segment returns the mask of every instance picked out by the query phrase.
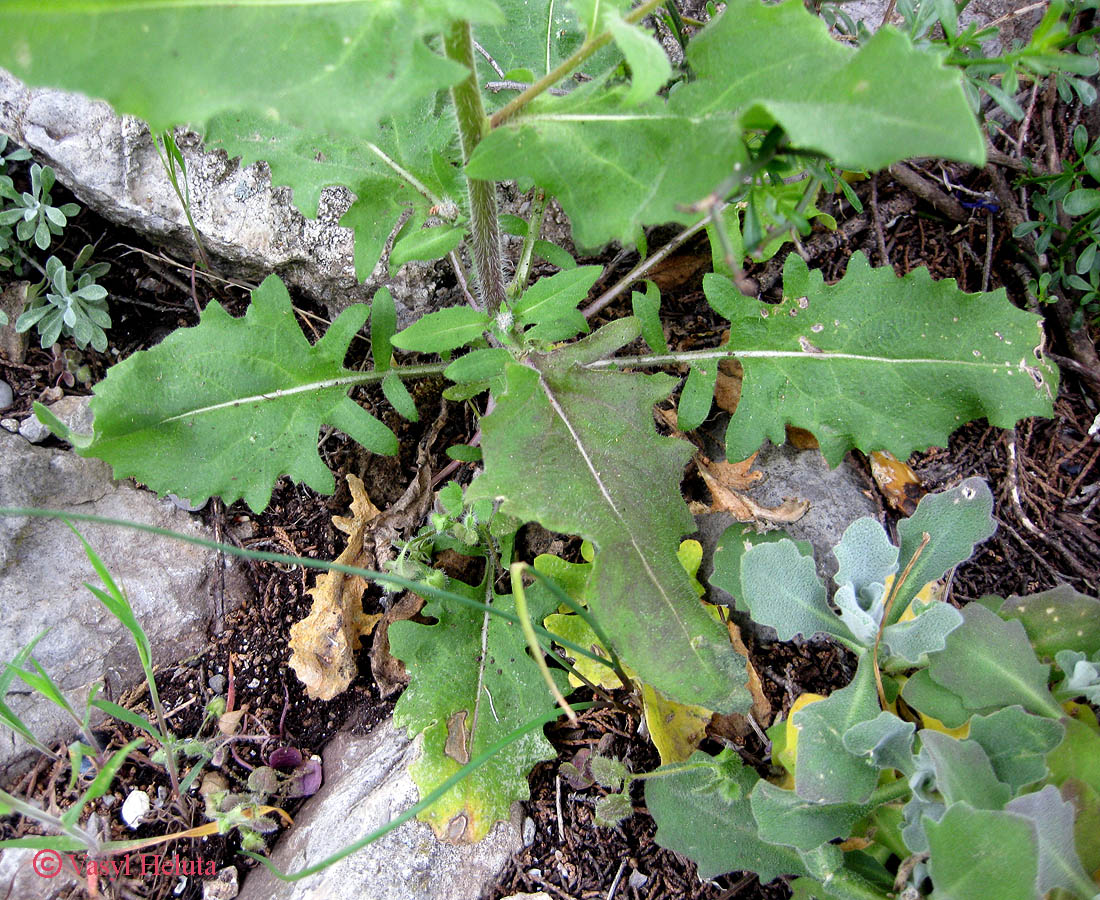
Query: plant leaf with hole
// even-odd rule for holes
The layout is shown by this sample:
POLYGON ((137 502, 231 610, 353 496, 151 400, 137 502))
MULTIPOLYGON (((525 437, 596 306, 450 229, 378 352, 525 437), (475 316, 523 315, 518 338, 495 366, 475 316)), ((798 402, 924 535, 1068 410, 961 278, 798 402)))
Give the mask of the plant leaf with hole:
MULTIPOLYGON (((478 754, 522 724, 551 710, 555 704, 536 664, 529 654, 520 626, 454 602, 432 600, 422 612, 439 620, 433 626, 404 621, 389 625, 390 652, 405 663, 411 682, 394 709, 394 722, 412 737, 423 733, 423 750, 409 772, 423 797, 478 754)), ((511 803, 529 798, 528 774, 537 762, 555 757, 556 752, 539 729, 514 742, 448 792, 420 816, 442 837, 475 841, 486 835, 496 821, 509 819, 511 803)), ((549 592, 528 592, 528 612, 536 623, 553 611, 554 601, 549 592)), ((473 586, 452 580, 449 589, 478 601, 487 600, 485 586, 473 586)), ((492 594, 491 603, 506 611, 516 613, 512 595, 492 594)), ((554 670, 559 688, 569 691, 564 672, 554 670)))
MULTIPOLYGON (((597 553, 587 592, 588 603, 624 662, 670 699, 722 712, 743 711, 750 705, 744 661, 731 647, 727 632, 704 610, 676 554, 682 535, 694 530, 694 523, 679 491, 680 476, 692 450, 685 442, 657 436, 652 419, 652 405, 669 393, 673 382, 668 376, 589 371, 571 361, 584 358, 588 347, 605 347, 607 335, 603 329, 560 353, 532 354, 526 366, 510 363, 505 367, 506 389, 497 399, 497 408, 482 420, 485 473, 468 489, 468 499, 500 499, 502 511, 523 521, 537 521, 550 530, 581 535, 594 543, 597 553)), ((637 320, 624 320, 635 326, 621 336, 629 340, 637 336, 637 320)))
MULTIPOLYGON (((704 291, 725 309, 741 309, 741 316, 731 320, 731 344, 744 368, 741 399, 727 430, 727 459, 746 459, 767 438, 782 444, 788 423, 812 431, 830 465, 837 466, 844 453, 855 446, 867 452, 886 448, 899 459, 932 445, 945 446, 949 435, 964 423, 984 416, 997 427, 1012 427, 1020 417, 1052 414, 1051 402, 1058 383, 1057 369, 1040 354, 1042 336, 1039 317, 1012 306, 1003 289, 987 294, 965 294, 952 279, 934 281, 923 267, 899 279, 890 267, 872 269, 860 251, 851 257, 843 280, 827 286, 820 271, 811 272, 798 254, 788 255, 784 268, 784 301, 773 306, 740 296, 728 279, 712 274, 704 277, 704 291), (905 309, 905 326, 899 326, 897 309, 905 309)), ((928 580, 915 579, 918 588, 928 580)))
POLYGON ((310 345, 294 318, 290 298, 281 280, 273 274, 254 291, 246 316, 235 320, 214 300, 205 307, 197 326, 178 330, 152 349, 136 353, 111 368, 105 380, 96 385, 90 408, 94 415, 92 435, 73 434, 40 404, 35 409, 58 436, 71 442, 80 455, 97 457, 111 464, 115 478, 133 477, 161 494, 171 491, 196 503, 218 495, 228 504, 243 497, 255 512, 266 507, 276 480, 284 474, 325 494, 334 492, 334 477, 317 453, 321 424, 333 425, 374 452, 396 454, 398 441, 387 428, 346 395, 359 374, 342 367, 349 343, 367 317, 367 307, 359 303, 343 311, 317 345, 310 345))

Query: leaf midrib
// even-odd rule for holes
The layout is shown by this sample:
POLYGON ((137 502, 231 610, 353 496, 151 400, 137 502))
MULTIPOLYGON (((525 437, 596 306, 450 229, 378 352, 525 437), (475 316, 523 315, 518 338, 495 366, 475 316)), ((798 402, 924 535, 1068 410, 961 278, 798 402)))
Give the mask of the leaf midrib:
POLYGON ((580 436, 544 378, 543 373, 538 373, 539 384, 546 396, 551 408, 566 427, 590 474, 615 517, 620 523, 634 550, 648 579, 656 588, 670 615, 682 632, 696 658, 705 664, 693 644, 691 635, 677 609, 650 565, 646 555, 639 546, 634 534, 616 505, 610 493, 599 474, 580 436))

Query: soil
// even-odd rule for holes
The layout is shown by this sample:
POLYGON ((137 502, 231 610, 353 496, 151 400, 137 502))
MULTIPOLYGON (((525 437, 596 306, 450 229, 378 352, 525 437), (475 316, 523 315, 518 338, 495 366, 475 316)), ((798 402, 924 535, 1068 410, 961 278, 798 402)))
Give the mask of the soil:
MULTIPOLYGON (((974 473, 988 478, 997 500, 998 531, 951 578, 950 599, 958 605, 987 593, 1028 593, 1065 582, 1094 595, 1100 586, 1099 444, 1089 433, 1096 416, 1097 384, 1065 368, 1053 419, 1024 419, 1009 433, 977 421, 957 431, 947 447, 916 455, 909 461, 926 491, 947 487, 974 473)), ((604 897, 625 900, 778 898, 790 895, 782 879, 767 887, 737 873, 703 883, 693 864, 654 843, 654 823, 635 795, 635 815, 611 830, 593 824, 593 804, 604 791, 596 786, 574 788, 561 775, 561 765, 586 749, 620 757, 636 772, 657 766, 652 746, 638 735, 639 717, 606 707, 582 714, 578 726, 562 722, 546 731, 561 756, 534 769, 526 814, 536 825, 534 842, 515 857, 483 900, 497 900, 517 891, 543 891, 557 900, 604 897)), ((205 702, 228 687, 236 709, 246 709, 233 753, 221 763, 221 772, 238 785, 278 747, 294 746, 307 755, 318 753, 342 726, 367 730, 391 711, 393 700, 381 698, 364 653, 359 676, 346 693, 328 703, 309 700, 287 664, 289 627, 307 614, 312 575, 275 564, 249 562, 255 599, 217 622, 203 655, 158 673, 158 687, 177 734, 197 734, 205 702)), ((875 265, 892 264, 899 274, 925 264, 936 278, 954 278, 967 292, 1002 287, 1022 306, 1026 296, 1007 212, 975 208, 964 222, 955 223, 886 175, 856 186, 867 210, 862 216, 836 197, 826 207, 840 225, 839 235, 817 230, 803 245, 829 281, 842 275, 849 255, 862 248, 875 265), (896 209, 900 217, 880 241, 881 220, 896 209)), ((343 476, 350 472, 364 477, 380 509, 395 501, 416 474, 417 444, 440 410, 441 379, 417 385, 418 425, 394 415, 378 389, 357 389, 351 396, 382 417, 400 437, 402 452, 395 458, 367 457, 336 431, 322 439, 322 456, 337 475, 337 493, 328 498, 283 479, 263 514, 213 501, 199 514, 218 533, 245 546, 334 560, 343 545, 330 519, 346 512, 350 498, 343 476)), ((89 241, 113 268, 105 278, 114 323, 109 354, 83 353, 96 381, 113 361, 154 344, 174 328, 196 324, 198 310, 215 299, 240 316, 248 303, 247 287, 213 279, 84 211, 65 234, 62 257, 89 241)), ((820 642, 750 644, 749 651, 778 718, 803 691, 827 693, 849 682, 853 659, 832 644, 820 642)), ((671 327, 670 344, 678 348, 716 346, 723 326, 703 299, 700 280, 710 264, 709 248, 698 241, 682 248, 655 272, 671 327)), ((118 773, 113 792, 97 809, 115 839, 158 835, 203 823, 198 804, 123 835, 106 804, 117 805, 135 787, 162 794, 168 787, 163 770, 139 754, 118 773)), ((15 390, 15 405, 3 415, 20 419, 59 379, 51 352, 32 346, 20 365, 0 356, 0 374, 15 390)), ((42 763, 4 789, 61 809, 73 800, 67 766, 42 763)), ((1069 136, 1082 111, 1056 105, 1049 130, 1034 128, 1025 153, 1037 160, 1072 150, 1069 136)), ((209 837, 177 851, 247 871, 251 865, 234 835, 209 837)), ((474 426, 460 405, 452 404, 444 429, 430 449, 433 473, 448 465, 445 447, 471 438, 474 426)), ((119 896, 196 900, 202 887, 191 879, 180 894, 174 876, 130 884, 119 896)), ((951 182, 983 195, 994 187, 989 172, 949 167, 951 182)), ((610 285, 638 260, 612 248, 596 261, 610 266, 600 282, 610 285)), ((322 309, 298 298, 299 319, 308 334, 324 330, 322 309)), ((776 261, 752 266, 746 273, 774 298, 776 261)), ((765 749, 753 735, 738 749, 752 765, 765 765, 765 749)), ((1048 345, 1064 357, 1073 349, 1052 319, 1048 328, 1048 345)), ((26 822, 0 821, 0 839, 33 831, 26 822)), ((112 748, 133 737, 128 725, 107 727, 112 748)), ((599 321, 629 313, 629 300, 621 300, 599 313, 599 321)), ((122 702, 147 715, 148 696, 136 690, 122 702)), ((705 488, 689 475, 684 496, 706 499, 705 488)), ((363 361, 365 342, 353 342, 349 366, 363 361)), ((649 235, 652 250, 674 233, 658 228, 649 235)), ((368 612, 379 610, 377 591, 364 600, 368 612)), ((939 181, 940 166, 928 164, 926 178, 939 181)), ((463 465, 455 477, 468 481, 471 467, 463 465)), ((540 536, 531 531, 532 553, 540 536)))

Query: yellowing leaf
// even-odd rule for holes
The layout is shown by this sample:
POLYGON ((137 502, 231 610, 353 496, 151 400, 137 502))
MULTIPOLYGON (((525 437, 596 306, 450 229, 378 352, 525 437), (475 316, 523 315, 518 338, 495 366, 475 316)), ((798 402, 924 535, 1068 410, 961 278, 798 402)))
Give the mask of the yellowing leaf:
POLYGON ((927 491, 908 464, 895 458, 892 454, 886 451, 875 451, 870 454, 871 471, 876 483, 890 505, 904 515, 909 516, 915 512, 920 499, 927 491))
MULTIPOLYGON (((789 774, 788 778, 789 786, 793 787, 793 774, 796 768, 799 727, 795 720, 796 713, 813 703, 826 699, 823 695, 807 692, 800 695, 795 701, 788 714, 785 730, 785 745, 783 749, 775 753, 775 761, 784 767, 789 774)), ((788 786, 785 782, 782 786, 788 786)))
MULTIPOLYGON (((579 615, 555 613, 545 618, 543 624, 546 629, 552 633, 610 659, 606 650, 590 627, 579 615)), ((577 671, 593 684, 609 689, 614 689, 621 686, 618 678, 611 669, 586 657, 578 656, 573 664, 577 671)), ((581 687, 584 682, 571 672, 568 679, 574 687, 581 687)))
POLYGON ((705 587, 697 580, 697 575, 702 559, 702 545, 697 541, 689 539, 681 542, 677 555, 682 566, 691 578, 693 587, 700 598, 705 594, 705 587))
POLYGON ((662 765, 687 760, 705 737, 707 725, 711 720, 712 712, 702 707, 679 704, 666 698, 649 685, 642 685, 642 696, 645 719, 652 740, 659 753, 662 765))

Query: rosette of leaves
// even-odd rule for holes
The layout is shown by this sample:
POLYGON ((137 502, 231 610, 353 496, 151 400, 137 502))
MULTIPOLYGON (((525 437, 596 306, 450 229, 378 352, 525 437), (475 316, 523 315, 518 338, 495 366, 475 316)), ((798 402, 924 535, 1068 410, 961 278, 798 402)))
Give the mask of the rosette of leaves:
POLYGON ((80 207, 74 203, 67 203, 58 207, 53 205, 50 192, 56 180, 54 169, 34 163, 30 169, 30 190, 10 197, 16 205, 0 212, 0 225, 15 226, 15 236, 22 242, 33 242, 41 250, 49 249, 53 236, 61 234, 69 219, 80 212, 80 207))
POLYGON ((1090 622, 1098 600, 1063 589, 1023 598, 984 598, 961 609, 960 621, 884 710, 876 700, 869 653, 863 653, 852 683, 828 696, 795 703, 789 719, 769 727, 773 761, 790 772, 783 784, 766 780, 728 751, 716 758, 697 752, 688 762, 646 774, 646 802, 658 825, 657 842, 697 861, 703 878, 735 870, 753 870, 763 882, 780 875, 795 875, 794 896, 829 900, 896 896, 903 886, 922 895, 974 900, 990 897, 1035 900, 1052 895, 1092 899, 1098 888, 1089 874, 1100 868, 1100 840, 1095 824, 1100 813, 1100 726, 1090 708, 1058 699, 1091 691, 1100 641, 1090 622), (1056 657, 1066 677, 1062 679, 1036 656, 1037 648, 1056 657), (831 842, 845 838, 843 853, 831 842))
POLYGON ((906 621, 900 621, 922 586, 932 582, 972 554, 974 545, 993 534, 992 496, 983 481, 972 477, 953 490, 924 497, 913 516, 899 523, 900 547, 892 545, 883 527, 873 518, 863 518, 850 525, 834 551, 838 564, 834 601, 836 612, 828 604, 826 587, 817 574, 813 556, 790 540, 760 541, 753 536, 721 542, 711 582, 734 595, 738 604, 758 623, 774 627, 781 640, 827 634, 859 653, 871 650, 881 638, 879 653, 885 669, 905 669, 920 664, 927 653, 942 648, 944 639, 963 621, 957 610, 943 602, 913 603, 906 621), (898 584, 902 569, 909 569, 898 584))
POLYGON ((89 345, 101 352, 107 348, 106 329, 111 326, 106 300, 107 290, 96 283, 96 279, 106 273, 111 267, 106 263, 89 264, 94 247, 87 244, 79 253, 70 271, 55 255, 48 258, 46 265, 46 280, 28 290, 28 300, 23 312, 16 321, 16 330, 21 333, 37 326, 42 348, 51 347, 61 336, 72 337, 81 350, 89 345))

